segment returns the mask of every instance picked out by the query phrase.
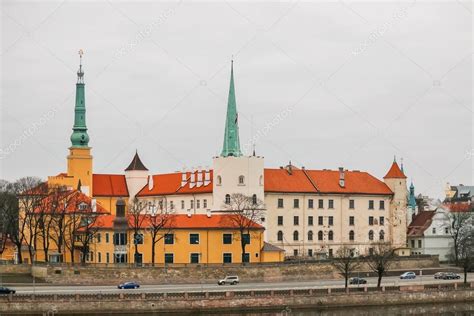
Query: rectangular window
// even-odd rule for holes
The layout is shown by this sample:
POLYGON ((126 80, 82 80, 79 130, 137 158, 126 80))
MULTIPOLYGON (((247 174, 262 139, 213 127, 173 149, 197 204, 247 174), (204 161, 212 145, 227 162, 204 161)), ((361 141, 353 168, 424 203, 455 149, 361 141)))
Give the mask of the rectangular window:
POLYGON ((181 200, 181 209, 183 209, 184 211, 185 207, 185 201, 183 200, 181 200))
POLYGON ((294 199, 294 208, 299 208, 299 199, 294 199))
POLYGON ((308 256, 311 257, 313 256, 313 250, 312 249, 308 249, 308 256))
POLYGON ((308 226, 313 226, 313 216, 308 216, 308 226))
POLYGON ((110 263, 110 255, 107 251, 106 256, 106 263, 110 263))
POLYGON ((295 226, 299 225, 299 216, 294 216, 294 224, 295 226))
POLYGON ((105 233, 105 242, 108 243, 109 243, 109 233, 105 233))
POLYGON ((114 245, 126 245, 127 243, 127 237, 126 233, 114 233, 114 245))
POLYGON ((190 209, 194 209, 194 200, 190 200, 190 209))
POLYGON ((333 220, 333 216, 329 216, 328 219, 328 224, 329 226, 333 226, 334 224, 333 220))
POLYGON ((223 256, 223 263, 232 263, 232 254, 230 253, 224 253, 223 256))
POLYGON ((223 236, 223 244, 232 244, 232 234, 230 233, 224 233, 223 236))
POLYGON ((380 210, 384 210, 385 208, 385 201, 381 200, 380 202, 379 200, 379 208, 380 210))
POLYGON ((138 234, 134 234, 134 244, 143 244, 144 238, 143 234, 139 233, 138 234))
POLYGON ((284 207, 283 200, 284 199, 280 198, 278 200, 278 208, 283 208, 284 207))
POLYGON ((374 208, 374 201, 373 200, 369 200, 369 204, 368 208, 369 210, 373 210, 374 208))
POLYGON ((174 210, 174 202, 172 201, 170 201, 170 209, 173 210, 174 210))
POLYGON ((355 207, 355 202, 352 198, 350 201, 349 199, 349 209, 354 209, 355 207))
POLYGON ((283 224, 283 216, 278 216, 277 218, 277 222, 278 226, 282 226, 283 224))
POLYGON ((369 225, 373 225, 374 223, 374 217, 373 216, 369 216, 369 225))
POLYGON ((250 254, 248 253, 244 253, 242 258, 242 262, 247 263, 251 262, 250 261, 250 254))
POLYGON ((101 233, 97 233, 96 235, 97 243, 101 243, 101 233))
POLYGON ((313 209, 314 205, 314 203, 313 199, 309 199, 308 202, 308 207, 309 209, 313 209))
POLYGON ((349 224, 350 226, 354 226, 355 225, 355 221, 354 216, 350 216, 349 219, 349 224))
POLYGON ((432 234, 436 234, 436 229, 434 226, 432 229, 432 234))
POLYGON ((449 234, 449 228, 447 227, 445 227, 445 234, 449 234))
POLYGON ((100 252, 99 253, 98 251, 97 256, 98 263, 101 263, 102 259, 102 256, 100 252))
POLYGON ((250 234, 243 234, 242 236, 243 240, 246 245, 250 244, 251 240, 250 238, 250 234))
POLYGON ((199 209, 200 207, 200 200, 197 200, 196 203, 196 208, 199 209))
POLYGON ((329 251, 329 257, 332 258, 333 256, 333 249, 330 248, 329 251))
POLYGON ((114 253, 114 263, 127 263, 127 254, 119 253, 114 253))
POLYGON ((318 219, 318 225, 323 225, 323 216, 319 216, 318 219))
POLYGON ((203 208, 207 208, 207 199, 204 199, 203 202, 203 208))
POLYGON ((199 253, 191 253, 190 256, 190 263, 193 264, 198 264, 199 262, 199 253))
POLYGON ((164 243, 167 244, 174 244, 174 234, 170 233, 171 234, 165 234, 164 237, 164 243))
POLYGON ((422 248, 422 241, 420 240, 418 240, 418 248, 422 248))
POLYGON ((166 264, 170 264, 174 263, 174 254, 172 253, 165 253, 164 258, 166 264))
POLYGON ((193 233, 189 235, 189 240, 190 244, 199 244, 199 234, 195 233, 193 233))
POLYGON ((383 226, 384 224, 384 218, 385 217, 381 216, 379 218, 379 225, 383 226))
POLYGON ((298 256, 298 249, 294 249, 293 253, 294 251, 294 255, 295 257, 298 256))
POLYGON ((328 207, 329 209, 333 209, 334 207, 334 200, 330 199, 328 202, 328 207))
POLYGON ((411 248, 415 248, 415 240, 411 240, 411 248))
POLYGON ((323 199, 319 199, 318 202, 318 207, 319 209, 323 209, 324 207, 324 200, 323 199))

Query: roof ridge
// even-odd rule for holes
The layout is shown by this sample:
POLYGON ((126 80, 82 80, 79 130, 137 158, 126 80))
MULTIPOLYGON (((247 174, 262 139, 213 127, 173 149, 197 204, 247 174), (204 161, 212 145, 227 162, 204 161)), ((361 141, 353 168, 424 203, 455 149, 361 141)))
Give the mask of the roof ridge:
POLYGON ((313 186, 318 193, 320 191, 317 186, 315 182, 307 172, 306 169, 301 169, 307 178, 313 186))

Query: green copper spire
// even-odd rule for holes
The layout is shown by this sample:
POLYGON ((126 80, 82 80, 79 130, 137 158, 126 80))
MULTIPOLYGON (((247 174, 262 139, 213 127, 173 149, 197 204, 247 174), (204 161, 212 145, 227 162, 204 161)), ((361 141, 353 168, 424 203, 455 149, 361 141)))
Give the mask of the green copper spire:
POLYGON ((415 188, 413 184, 413 182, 411 182, 409 193, 408 207, 412 209, 413 210, 415 210, 416 206, 415 192, 415 188))
POLYGON ((231 76, 229 93, 228 100, 226 121, 223 147, 221 155, 223 157, 234 156, 238 157, 243 155, 240 149, 240 145, 238 125, 238 115, 236 105, 235 91, 234 87, 233 64, 233 60, 231 63, 231 76))
POLYGON ((79 69, 77 73, 78 77, 76 85, 75 117, 74 120, 73 132, 70 138, 71 139, 72 147, 88 147, 89 137, 87 133, 86 118, 85 98, 85 94, 84 73, 82 69, 82 59, 83 51, 81 50, 79 51, 80 59, 80 65, 79 69))

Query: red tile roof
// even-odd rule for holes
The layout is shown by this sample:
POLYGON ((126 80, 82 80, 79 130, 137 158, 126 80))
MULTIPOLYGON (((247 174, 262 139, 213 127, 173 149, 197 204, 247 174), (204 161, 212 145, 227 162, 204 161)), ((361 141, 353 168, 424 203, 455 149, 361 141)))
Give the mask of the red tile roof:
POLYGON ((465 212, 474 211, 474 207, 471 203, 467 202, 447 202, 442 205, 446 207, 445 208, 451 212, 465 212))
MULTIPOLYGON (((63 208, 59 208, 57 205, 61 206, 65 205, 65 211, 68 213, 70 213, 78 210, 80 204, 85 203, 87 207, 84 212, 92 212, 92 199, 78 190, 67 190, 69 191, 51 193, 40 201, 40 205, 35 210, 35 212, 63 212, 64 210, 63 208)), ((104 208, 99 204, 101 203, 96 202, 96 212, 105 214, 109 212, 104 208)))
POLYGON ((93 190, 92 195, 95 197, 103 196, 124 197, 128 197, 129 195, 125 177, 124 175, 112 174, 93 174, 93 190))
MULTIPOLYGON (((164 228, 169 229, 235 229, 239 227, 234 220, 232 214, 214 214, 209 217, 207 215, 201 214, 193 215, 189 217, 187 214, 170 214, 164 227, 164 228)), ((101 228, 113 228, 113 222, 116 217, 113 215, 102 215, 98 221, 98 226, 101 228)), ((147 215, 141 215, 145 217, 139 221, 142 228, 150 227, 151 216, 147 215)), ((259 223, 252 222, 251 229, 265 229, 259 223)), ((128 217, 129 227, 133 227, 133 218, 130 214, 128 217)))
POLYGON ((408 227, 408 231, 407 235, 410 236, 423 236, 424 232, 431 224, 432 219, 435 213, 435 211, 421 211, 414 217, 412 221, 408 227))
POLYGON ((391 167, 387 173, 384 177, 384 179, 387 178, 401 178, 406 179, 406 177, 399 167, 397 163, 397 162, 394 161, 391 166, 391 167))
POLYGON ((150 191, 148 184, 143 188, 139 191, 138 196, 154 196, 159 195, 182 194, 187 194, 212 193, 213 189, 213 183, 212 181, 213 173, 211 169, 210 174, 210 180, 208 184, 204 183, 205 173, 206 172, 202 171, 202 185, 197 186, 198 172, 194 172, 194 180, 196 184, 191 188, 190 182, 191 176, 191 172, 187 172, 186 175, 187 182, 185 186, 181 187, 182 173, 175 172, 177 173, 153 175, 153 187, 150 191))
POLYGON ((310 180, 306 175, 303 170, 297 169, 292 169, 290 174, 287 169, 264 169, 264 192, 292 192, 305 193, 316 192, 316 189, 313 185, 310 180))

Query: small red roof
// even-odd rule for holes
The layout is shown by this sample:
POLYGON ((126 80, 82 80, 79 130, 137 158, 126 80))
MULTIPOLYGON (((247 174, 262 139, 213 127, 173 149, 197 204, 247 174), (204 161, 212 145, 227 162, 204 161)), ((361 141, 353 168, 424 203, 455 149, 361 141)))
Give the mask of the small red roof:
POLYGON ((407 236, 423 236, 426 229, 428 229, 431 224, 433 216, 435 215, 435 211, 421 211, 414 217, 408 228, 407 236))
POLYGON ((466 212, 473 211, 474 208, 472 204, 468 202, 445 202, 447 203, 443 203, 443 206, 451 212, 466 212))
POLYGON ((94 197, 105 196, 124 197, 128 197, 129 195, 125 177, 124 175, 112 174, 93 174, 93 190, 92 194, 94 197))
POLYGON ((406 177, 399 167, 396 161, 394 161, 391 166, 391 167, 387 173, 384 177, 384 179, 387 178, 399 178, 406 179, 406 177))
POLYGON ((204 193, 212 193, 213 189, 213 173, 211 169, 209 172, 209 178, 207 182, 205 180, 206 171, 194 172, 194 186, 191 186, 191 172, 186 172, 186 184, 181 187, 182 179, 182 173, 174 173, 153 175, 153 186, 150 191, 148 184, 138 192, 137 196, 154 196, 159 195, 182 194, 187 194, 191 193, 195 194, 204 193), (198 179, 200 179, 200 184, 198 187, 198 179), (199 173, 201 174, 199 178, 199 173))
MULTIPOLYGON (((61 212, 66 211, 67 213, 71 213, 79 210, 79 204, 86 204, 86 208, 80 211, 88 212, 92 212, 93 203, 91 198, 81 192, 77 190, 68 190, 63 192, 51 193, 44 198, 40 202, 40 206, 35 209, 35 212, 61 212), (65 209, 61 208, 65 205, 65 209)), ((106 209, 101 206, 100 203, 96 202, 96 208, 95 212, 104 214, 109 213, 106 209)))
MULTIPOLYGON (((235 229, 239 227, 236 221, 232 220, 235 215, 229 214, 214 214, 209 217, 203 214, 200 214, 188 216, 187 214, 170 214, 163 228, 170 229, 235 229)), ((98 221, 99 228, 113 228, 114 220, 117 217, 114 215, 102 215, 98 221)), ((142 228, 150 227, 152 217, 149 215, 140 215, 144 217, 137 222, 140 222, 142 228)), ((249 226, 253 229, 265 229, 260 224, 254 222, 249 226)), ((128 214, 129 227, 133 227, 133 216, 128 214)))

